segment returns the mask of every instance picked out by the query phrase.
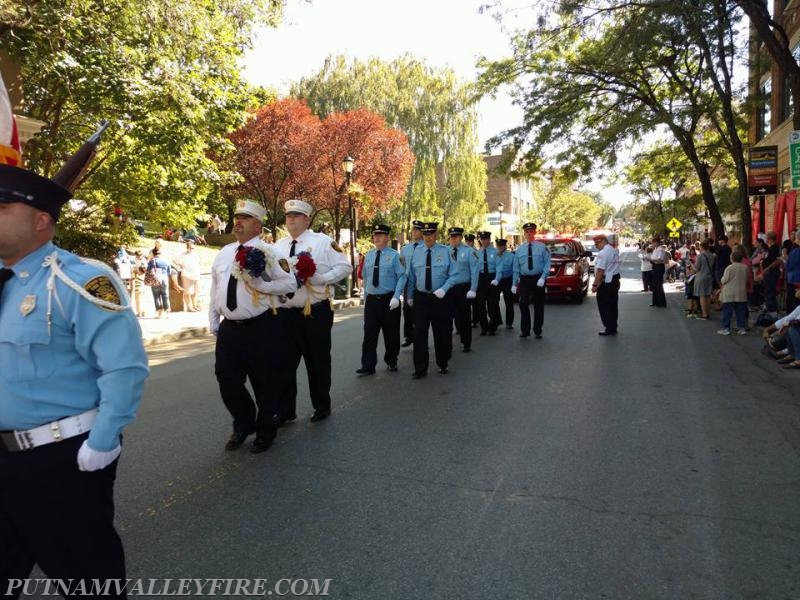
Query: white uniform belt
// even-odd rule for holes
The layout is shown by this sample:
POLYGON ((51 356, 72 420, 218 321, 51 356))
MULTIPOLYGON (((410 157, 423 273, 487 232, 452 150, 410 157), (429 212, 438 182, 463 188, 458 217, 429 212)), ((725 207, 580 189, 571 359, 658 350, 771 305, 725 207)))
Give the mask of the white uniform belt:
POLYGON ((77 436, 90 431, 97 417, 98 409, 94 408, 86 412, 68 417, 25 431, 0 432, 0 445, 4 446, 7 451, 14 452, 31 449, 77 436))

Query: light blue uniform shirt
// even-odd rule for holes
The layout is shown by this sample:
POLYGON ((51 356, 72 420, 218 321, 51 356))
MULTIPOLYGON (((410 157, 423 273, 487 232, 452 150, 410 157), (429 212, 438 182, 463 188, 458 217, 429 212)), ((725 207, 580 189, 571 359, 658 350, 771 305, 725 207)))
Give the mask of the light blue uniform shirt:
MULTIPOLYGON (((436 243, 431 247, 431 276, 432 284, 430 292, 442 289, 446 292, 455 285, 457 276, 454 267, 449 246, 436 243)), ((406 273, 408 282, 407 291, 407 298, 413 299, 415 291, 426 292, 425 286, 426 260, 428 248, 423 242, 413 252, 410 263, 406 266, 406 273)))
MULTIPOLYGON (((47 282, 51 275, 51 268, 42 266, 44 258, 57 251, 60 267, 80 288, 93 289, 93 284, 110 285, 110 277, 117 277, 95 266, 83 263, 80 258, 48 242, 12 266, 15 275, 5 283, 0 304, 0 430, 27 430, 99 407, 99 412, 88 439, 90 448, 99 451, 110 451, 118 445, 122 428, 132 421, 141 399, 145 379, 149 373, 139 324, 131 309, 116 311, 96 306, 56 277, 51 309, 51 326, 48 332, 47 312, 48 298, 47 282)), ((129 303, 123 289, 122 303, 129 303)))
POLYGON ((456 257, 453 259, 453 246, 449 249, 451 257, 455 264, 454 266, 457 277, 456 284, 469 283, 471 291, 477 291, 478 275, 478 261, 476 252, 471 246, 461 243, 456 249, 456 257))
POLYGON ((497 269, 495 278, 499 281, 513 277, 514 263, 515 256, 513 251, 506 250, 502 255, 498 253, 496 260, 496 265, 497 269))
MULTIPOLYGON (((419 246, 425 244, 422 240, 410 242, 403 246, 401 250, 401 254, 406 270, 411 262, 411 260, 414 250, 419 246)), ((406 288, 408 285, 408 280, 406 277, 406 288)), ((407 295, 407 292, 404 292, 404 295, 407 295)))
POLYGON ((496 261, 497 255, 496 248, 490 246, 490 247, 477 249, 478 259, 478 272, 484 275, 485 267, 488 266, 488 274, 494 276, 496 272, 496 261))
POLYGON ((515 254, 513 273, 513 285, 517 286, 521 275, 542 275, 546 278, 549 273, 551 262, 551 257, 549 252, 544 244, 535 240, 534 242, 525 242, 518 247, 515 254), (528 268, 528 251, 529 245, 531 249, 533 266, 532 270, 528 268))
POLYGON ((362 275, 367 294, 374 295, 382 295, 392 293, 394 298, 399 299, 403 292, 406 281, 404 262, 399 252, 388 246, 381 251, 381 257, 379 267, 379 284, 376 288, 372 283, 377 249, 370 250, 365 257, 362 275))

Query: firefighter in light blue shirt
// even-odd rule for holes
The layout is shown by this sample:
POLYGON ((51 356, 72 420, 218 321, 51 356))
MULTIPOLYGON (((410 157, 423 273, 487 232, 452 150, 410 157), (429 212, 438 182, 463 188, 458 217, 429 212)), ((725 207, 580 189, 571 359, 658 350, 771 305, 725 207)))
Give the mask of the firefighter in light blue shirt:
POLYGON ((516 251, 514 263, 512 293, 519 293, 519 301, 521 316, 521 338, 529 337, 531 328, 529 304, 534 303, 534 315, 533 330, 537 339, 542 338, 542 331, 544 315, 545 285, 550 269, 551 257, 545 245, 535 239, 537 227, 535 223, 524 223, 523 228, 527 241, 519 246, 516 251))
POLYGON ((490 284, 497 287, 498 295, 502 294, 505 306, 505 319, 506 329, 512 329, 514 321, 514 312, 515 296, 511 291, 513 280, 513 274, 515 253, 507 250, 507 239, 497 239, 495 243, 497 247, 497 254, 496 263, 497 269, 495 278, 490 284))
POLYGON ((497 253, 491 242, 491 232, 485 231, 478 234, 480 246, 477 251, 478 255, 479 280, 476 300, 478 313, 478 318, 481 329, 481 335, 494 335, 501 321, 499 306, 499 291, 497 285, 492 285, 492 281, 496 281, 496 261, 497 253))
POLYGON ((82 258, 53 245, 52 240, 61 207, 71 196, 70 190, 25 169, 0 164, 0 366, 0 573, 0 580, 25 579, 37 562, 50 578, 125 578, 123 547, 113 525, 113 491, 123 427, 134 419, 148 372, 141 331, 122 283, 108 265, 82 258))
MULTIPOLYGON (((413 342, 413 327, 414 323, 413 308, 407 301, 407 291, 404 289, 403 300, 403 334, 404 340, 401 346, 406 347, 410 346, 413 342)), ((405 265, 410 264, 412 255, 415 249, 423 243, 421 231, 422 222, 418 220, 412 221, 411 241, 401 248, 401 254, 405 265)))
POLYGON ((362 273, 364 287, 366 294, 364 309, 364 333, 362 345, 361 367, 355 372, 360 375, 374 375, 377 362, 377 346, 379 334, 383 332, 385 352, 384 360, 390 371, 396 371, 400 345, 400 297, 404 290, 406 282, 405 265, 401 254, 388 246, 390 229, 387 225, 376 225, 373 232, 373 241, 375 248, 369 251, 365 257, 362 273))
POLYGON ((452 304, 446 296, 447 292, 455 285, 457 275, 449 247, 437 243, 438 223, 424 223, 422 230, 424 243, 416 248, 406 270, 408 279, 407 292, 409 301, 413 303, 415 315, 414 360, 415 367, 414 378, 418 379, 427 376, 429 359, 427 342, 429 327, 433 330, 436 363, 441 374, 447 374, 452 351, 451 333, 452 329, 452 304))
POLYGON ((474 248, 463 243, 463 228, 457 227, 451 227, 449 231, 450 251, 457 277, 456 283, 447 294, 451 297, 455 325, 462 343, 464 352, 470 352, 472 339, 470 303, 476 296, 478 281, 478 268, 477 255, 474 248))

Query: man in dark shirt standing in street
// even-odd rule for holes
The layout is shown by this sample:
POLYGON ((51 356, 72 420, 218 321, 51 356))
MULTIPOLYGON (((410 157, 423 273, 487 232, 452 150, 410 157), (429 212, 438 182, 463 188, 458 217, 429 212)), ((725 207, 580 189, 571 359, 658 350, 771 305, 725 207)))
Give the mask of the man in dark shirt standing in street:
POLYGON ((762 261, 764 293, 765 295, 765 308, 768 313, 777 313, 778 309, 777 302, 776 289, 780 274, 780 267, 782 262, 780 258, 780 247, 777 241, 777 234, 773 231, 767 232, 767 242, 768 244, 767 255, 762 261))
POLYGON ((717 240, 717 246, 715 252, 716 256, 715 271, 715 288, 719 285, 723 274, 725 270, 731 263, 731 255, 732 251, 728 243, 728 237, 725 235, 720 235, 717 240))

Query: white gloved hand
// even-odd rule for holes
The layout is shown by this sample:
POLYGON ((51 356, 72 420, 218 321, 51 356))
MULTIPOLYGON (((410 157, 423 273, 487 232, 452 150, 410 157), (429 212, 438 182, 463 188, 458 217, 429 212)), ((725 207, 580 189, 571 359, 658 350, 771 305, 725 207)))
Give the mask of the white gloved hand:
POLYGON ((490 283, 490 285, 494 286, 498 286, 499 284, 498 280, 492 280, 490 283))
POLYGON ((393 310, 397 309, 400 305, 400 301, 396 298, 392 298, 390 301, 389 306, 389 310, 393 310))
POLYGON ((540 278, 537 282, 537 286, 540 287, 544 287, 546 282, 545 278, 540 278))
POLYGON ((476 292, 469 290, 466 294, 466 298, 471 300, 472 299, 476 298, 476 292))
POLYGON ((411 298, 407 299, 406 298, 406 303, 409 307, 413 307, 413 299, 411 298))
POLYGON ((327 284, 325 277, 318 273, 316 273, 307 280, 310 284, 319 286, 327 284))
POLYGON ((436 298, 440 299, 444 298, 444 297, 446 293, 443 289, 439 288, 433 292, 433 294, 436 298))
POLYGON ((77 463, 80 471, 90 472, 104 469, 118 458, 122 450, 121 445, 117 445, 113 450, 105 452, 94 450, 88 444, 88 439, 80 447, 77 457, 77 463))
POLYGON ((517 292, 517 286, 515 285, 514 284, 511 288, 511 292, 512 294, 516 294, 517 292))

